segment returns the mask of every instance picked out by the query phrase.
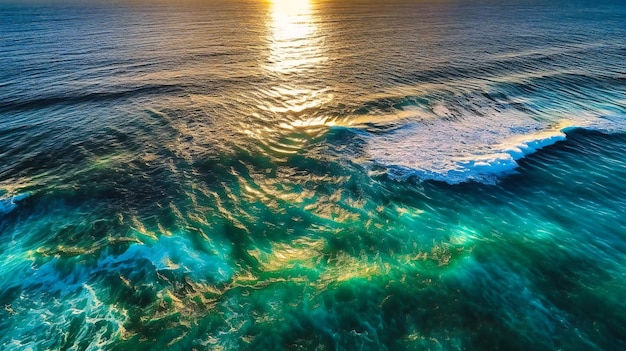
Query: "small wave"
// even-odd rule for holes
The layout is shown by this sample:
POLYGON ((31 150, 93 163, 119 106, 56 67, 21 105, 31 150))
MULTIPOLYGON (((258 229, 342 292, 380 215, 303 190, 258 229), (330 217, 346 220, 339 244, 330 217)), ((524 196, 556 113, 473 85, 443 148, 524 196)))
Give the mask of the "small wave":
POLYGON ((141 274, 142 270, 152 270, 161 271, 166 270, 189 275, 196 281, 209 282, 213 283, 225 281, 231 278, 233 272, 226 260, 228 249, 223 247, 208 247, 196 248, 191 240, 181 236, 164 236, 150 245, 142 244, 133 244, 123 253, 117 257, 107 256, 99 262, 100 269, 117 271, 124 268, 128 269, 131 275, 141 274))
MULTIPOLYGON (((384 152, 381 157, 380 150, 375 149, 373 163, 386 169, 390 178, 399 181, 404 181, 412 177, 416 177, 421 180, 431 180, 445 182, 449 184, 457 184, 474 181, 486 184, 495 184, 501 177, 512 174, 518 166, 518 161, 542 149, 567 139, 568 135, 581 131, 593 131, 603 133, 611 133, 620 132, 615 127, 611 128, 600 125, 579 126, 574 124, 563 127, 544 130, 530 134, 511 137, 499 144, 490 147, 491 152, 482 153, 478 152, 470 155, 456 157, 452 156, 448 159, 438 159, 443 153, 427 156, 418 154, 408 155, 406 150, 398 150, 394 153, 384 152)), ((405 139, 404 143, 410 143, 405 139)))
POLYGON ((14 210, 17 206, 17 202, 18 202, 30 196, 29 195, 28 193, 23 193, 14 196, 2 198, 0 198, 0 215, 9 213, 14 210))
POLYGON ((66 94, 32 97, 20 97, 10 98, 0 103, 0 112, 34 110, 51 106, 62 105, 71 105, 83 103, 107 101, 113 101, 136 96, 169 94, 181 91, 181 88, 175 85, 146 85, 138 87, 108 92, 89 92, 72 94, 69 92, 66 94))
POLYGON ((549 130, 508 140, 493 149, 492 153, 461 157, 454 157, 449 160, 438 160, 441 166, 448 164, 448 169, 443 167, 430 169, 421 168, 417 162, 413 167, 407 165, 406 161, 396 162, 402 164, 394 164, 386 165, 390 178, 397 180, 405 180, 410 177, 415 176, 423 180, 432 180, 445 182, 451 184, 457 184, 470 181, 475 181, 488 184, 494 184, 500 176, 510 174, 518 166, 517 161, 535 152, 540 149, 566 139, 566 135, 560 130, 549 130))
POLYGON ((578 128, 594 130, 606 133, 612 133, 626 130, 626 119, 622 116, 587 114, 582 113, 570 119, 540 120, 514 107, 505 108, 501 110, 482 108, 479 114, 454 105, 455 113, 449 113, 449 108, 445 102, 429 106, 434 117, 428 119, 418 118, 405 120, 401 127, 388 131, 383 131, 361 128, 358 132, 365 142, 365 161, 360 161, 367 167, 384 168, 391 179, 403 181, 414 176, 422 180, 432 180, 455 184, 473 181, 490 184, 494 184, 501 176, 514 172, 518 165, 517 161, 541 149, 566 139, 567 134, 578 128), (451 114, 456 118, 448 118, 451 114))

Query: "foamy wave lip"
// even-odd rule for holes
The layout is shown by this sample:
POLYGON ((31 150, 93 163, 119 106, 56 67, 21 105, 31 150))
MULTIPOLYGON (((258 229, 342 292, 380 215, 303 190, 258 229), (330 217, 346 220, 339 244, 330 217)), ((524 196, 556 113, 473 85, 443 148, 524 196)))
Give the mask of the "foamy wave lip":
POLYGON ((433 115, 430 119, 418 119, 390 132, 376 133, 361 129, 359 134, 364 140, 365 163, 382 167, 390 178, 401 181, 414 177, 424 180, 433 180, 455 184, 472 181, 493 184, 502 176, 512 173, 518 166, 517 161, 526 156, 540 149, 566 139, 565 130, 575 123, 568 121, 540 121, 518 111, 508 109, 501 111, 485 109, 480 114, 464 111, 454 116, 442 107, 438 105, 432 107, 433 115))
POLYGON ((451 184, 457 184, 471 181, 475 181, 487 184, 494 184, 499 177, 512 173, 518 166, 517 161, 535 152, 540 149, 566 139, 566 135, 560 130, 545 131, 530 135, 513 138, 491 149, 491 153, 471 155, 471 156, 453 158, 447 161, 441 160, 440 164, 448 164, 451 168, 420 169, 419 166, 413 167, 408 167, 404 165, 388 164, 381 164, 378 160, 373 161, 388 169, 388 176, 395 180, 403 181, 413 176, 423 180, 432 180, 445 182, 451 184))
POLYGON ((14 210, 17 206, 17 202, 18 202, 30 196, 30 194, 28 193, 24 193, 6 198, 0 198, 0 215, 9 213, 14 210))

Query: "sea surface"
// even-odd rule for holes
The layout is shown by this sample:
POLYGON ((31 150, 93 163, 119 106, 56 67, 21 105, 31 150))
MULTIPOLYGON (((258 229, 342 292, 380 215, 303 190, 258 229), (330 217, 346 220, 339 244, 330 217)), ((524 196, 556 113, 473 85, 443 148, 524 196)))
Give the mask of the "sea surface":
POLYGON ((589 1, 404 1, 227 0, 174 2, 0 2, 0 350, 626 350, 626 3, 589 1))

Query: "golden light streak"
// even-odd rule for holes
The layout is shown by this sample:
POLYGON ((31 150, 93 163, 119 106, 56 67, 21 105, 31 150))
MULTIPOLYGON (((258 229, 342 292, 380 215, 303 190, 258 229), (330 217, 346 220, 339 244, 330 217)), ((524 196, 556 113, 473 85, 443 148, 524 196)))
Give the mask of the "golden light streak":
POLYGON ((270 65, 268 69, 275 72, 284 74, 293 73, 313 67, 325 59, 321 51, 316 20, 314 16, 314 9, 310 0, 273 0, 271 5, 269 25, 270 29, 270 65))

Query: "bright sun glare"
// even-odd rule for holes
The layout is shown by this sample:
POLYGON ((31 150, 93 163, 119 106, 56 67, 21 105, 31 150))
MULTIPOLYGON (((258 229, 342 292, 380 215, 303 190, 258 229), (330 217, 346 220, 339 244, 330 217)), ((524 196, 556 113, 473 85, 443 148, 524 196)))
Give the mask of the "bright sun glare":
POLYGON ((276 41, 281 41, 301 39, 305 39, 309 37, 315 29, 312 19, 312 7, 309 0, 274 0, 272 3, 272 18, 273 36, 276 41))
POLYGON ((277 73, 287 74, 294 73, 318 64, 322 58, 318 29, 313 6, 311 0, 274 0, 271 4, 270 15, 268 19, 268 24, 270 31, 270 63, 269 69, 277 73))

